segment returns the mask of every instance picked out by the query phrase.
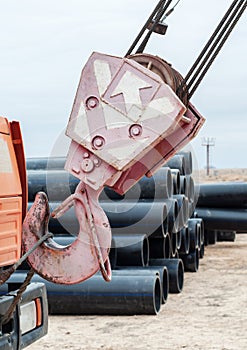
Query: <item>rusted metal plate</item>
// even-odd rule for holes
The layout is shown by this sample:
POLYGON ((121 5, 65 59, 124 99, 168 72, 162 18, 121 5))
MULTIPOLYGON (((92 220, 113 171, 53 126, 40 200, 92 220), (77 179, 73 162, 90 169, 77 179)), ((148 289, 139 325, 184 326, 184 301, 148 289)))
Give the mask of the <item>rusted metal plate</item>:
POLYGON ((174 130, 185 112, 186 108, 167 84, 165 84, 159 76, 132 60, 97 53, 93 53, 83 69, 77 93, 66 133, 73 140, 84 147, 118 171, 123 171, 131 166, 140 158, 174 130))
POLYGON ((200 114, 194 106, 190 103, 187 111, 185 115, 190 121, 189 123, 181 121, 173 133, 171 133, 168 137, 164 139, 139 161, 127 171, 123 173, 119 179, 112 187, 118 194, 123 194, 137 182, 140 178, 146 174, 150 176, 172 157, 175 153, 181 149, 193 139, 197 134, 205 122, 205 118, 200 114))
POLYGON ((116 192, 123 194, 144 175, 151 176, 159 167, 192 139, 193 139, 204 123, 204 119, 190 102, 187 109, 175 94, 177 79, 178 73, 159 57, 148 55, 137 55, 127 59, 97 53, 93 53, 83 70, 67 130, 68 136, 72 138, 71 146, 67 158, 65 169, 96 190, 102 186, 106 185, 113 188, 116 192))
POLYGON ((80 145, 74 141, 72 141, 70 147, 68 155, 66 160, 65 169, 73 175, 79 178, 83 182, 92 188, 97 190, 103 186, 101 185, 107 183, 105 182, 115 183, 122 174, 122 172, 118 171, 107 163, 102 160, 86 148, 80 145))

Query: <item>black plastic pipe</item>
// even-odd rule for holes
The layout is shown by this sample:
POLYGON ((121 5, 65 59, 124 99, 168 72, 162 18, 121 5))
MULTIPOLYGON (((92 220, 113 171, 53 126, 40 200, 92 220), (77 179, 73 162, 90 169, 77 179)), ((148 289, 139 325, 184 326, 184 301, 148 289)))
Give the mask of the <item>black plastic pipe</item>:
POLYGON ((193 162, 192 155, 191 151, 180 151, 176 154, 181 155, 184 157, 184 172, 186 175, 190 175, 192 173, 193 169, 193 162))
POLYGON ((189 253, 190 254, 185 255, 181 254, 180 256, 183 262, 184 266, 185 273, 186 272, 197 272, 199 268, 199 255, 200 257, 199 249, 197 246, 194 251, 189 253))
POLYGON ((165 237, 161 238, 157 238, 149 239, 149 257, 152 258, 165 258, 165 253, 166 255, 165 248, 165 237))
POLYGON ((177 200, 178 204, 178 210, 179 210, 177 218, 177 223, 178 227, 177 230, 181 230, 185 225, 189 218, 189 204, 188 199, 185 195, 181 194, 177 195, 174 195, 173 198, 177 200))
MULTIPOLYGON (((191 218, 198 217, 196 210, 196 202, 191 202, 189 200, 189 217, 191 218)), ((196 201, 196 199, 194 200, 196 201)))
POLYGON ((109 258, 111 267, 113 270, 117 265, 117 250, 115 246, 115 242, 113 238, 112 238, 111 242, 111 246, 109 254, 109 258))
POLYGON ((182 238, 181 231, 180 229, 177 233, 177 250, 179 250, 181 246, 182 238))
POLYGON ((204 240, 205 238, 205 243, 206 247, 208 245, 215 245, 217 242, 217 231, 215 230, 205 230, 204 234, 205 234, 204 240))
POLYGON ((220 242, 234 242, 236 238, 236 231, 217 231, 217 241, 220 242))
POLYGON ((167 206, 166 202, 150 202, 146 201, 138 202, 112 202, 101 202, 101 205, 105 212, 109 220, 109 221, 114 234, 115 230, 118 233, 127 233, 129 234, 143 232, 149 236, 163 238, 168 230, 168 224, 169 216, 167 212, 167 206))
POLYGON ((201 245, 204 244, 204 235, 205 237, 204 230, 204 222, 202 218, 193 218, 193 221, 197 222, 198 226, 198 246, 200 250, 201 245))
POLYGON ((195 186, 194 180, 192 175, 185 175, 187 189, 186 187, 186 196, 187 196, 190 203, 194 203, 195 199, 196 199, 196 195, 195 186))
POLYGON ((180 175, 186 175, 186 162, 185 157, 181 154, 177 154, 173 156, 169 161, 165 163, 165 166, 170 168, 173 169, 178 169, 180 173, 180 175))
POLYGON ((173 199, 167 199, 165 202, 167 206, 168 210, 168 233, 177 232, 179 228, 179 221, 177 220, 179 212, 179 209, 178 202, 176 199, 172 198, 173 199))
POLYGON ((247 183, 227 182, 222 183, 206 184, 200 185, 200 189, 199 196, 197 204, 197 207, 212 208, 238 208, 247 209, 247 183))
MULTIPOLYGON (((166 234, 163 238, 158 238, 148 237, 149 247, 149 257, 152 258, 162 258, 169 259, 171 256, 171 243, 170 234, 166 234)), ((117 234, 113 234, 112 244, 109 256, 110 257, 111 265, 114 268, 117 264, 117 252, 118 250, 116 246, 117 243, 115 239, 114 241, 114 236, 115 237, 119 238, 117 234)), ((54 240, 59 244, 65 246, 70 244, 74 241, 76 237, 74 236, 66 235, 62 234, 64 235, 59 234, 54 236, 54 240)), ((148 258, 147 257, 144 259, 146 260, 148 258)), ((173 234, 176 235, 176 233, 173 234)))
MULTIPOLYGON (((29 192, 28 200, 33 202, 36 192, 42 191, 46 193, 51 201, 62 201, 69 195, 74 192, 79 180, 64 170, 51 168, 51 170, 27 170, 28 180, 28 194, 29 192)), ((100 196, 100 200, 121 200, 124 198, 128 200, 132 199, 136 200, 149 199, 161 200, 172 197, 172 177, 170 168, 163 167, 156 172, 153 176, 149 178, 145 176, 136 184, 123 196, 118 194, 111 189, 106 187, 100 196)), ((35 168, 34 164, 32 168, 35 168)))
POLYGON ((193 252, 195 249, 199 247, 199 232, 198 223, 197 219, 189 219, 188 222, 188 227, 190 239, 188 240, 190 241, 189 252, 193 252))
MULTIPOLYGON (((109 255, 112 269, 118 266, 139 266, 144 267, 148 265, 149 258, 150 254, 150 243, 147 239, 146 235, 141 234, 129 235, 120 235, 114 234, 112 240, 111 249, 109 255)), ((54 240, 59 244, 64 246, 69 245, 77 238, 75 237, 66 235, 55 235, 54 240)))
POLYGON ((161 238, 155 238, 149 237, 149 249, 150 255, 149 253, 150 259, 155 258, 166 258, 166 259, 170 258, 171 254, 171 249, 170 234, 167 234, 165 237, 161 238))
POLYGON ((181 244, 179 250, 179 254, 187 254, 189 253, 190 243, 190 236, 188 226, 186 226, 180 231, 181 237, 181 244))
POLYGON ((65 157, 43 157, 37 158, 39 157, 34 157, 32 158, 27 158, 26 161, 26 166, 27 170, 63 170, 64 168, 65 163, 66 159, 65 157))
POLYGON ((149 263, 151 267, 152 266, 166 266, 168 270, 169 276, 169 293, 178 293, 182 292, 183 287, 184 283, 184 268, 183 263, 181 259, 150 259, 149 263))
MULTIPOLYGON (((229 230, 247 232, 247 209, 235 209, 213 208, 202 208, 196 207, 196 211, 199 217, 201 217, 204 221, 205 230, 209 231, 210 230, 229 230)), ((224 205, 224 202, 221 203, 224 205)))
POLYGON ((125 195, 120 195, 118 194, 110 188, 105 188, 103 193, 101 194, 100 199, 105 201, 108 200, 120 200, 125 199, 126 201, 133 200, 148 200, 146 199, 153 200, 163 200, 171 197, 172 193, 172 177, 170 168, 166 167, 162 167, 151 177, 149 178, 145 176, 139 180, 139 182, 135 184, 132 188, 127 191, 125 195))
POLYGON ((167 302, 169 290, 169 278, 168 269, 164 266, 150 266, 146 267, 122 267, 115 269, 112 271, 113 275, 117 274, 122 275, 127 275, 131 277, 134 276, 139 275, 143 276, 151 274, 155 274, 159 275, 161 283, 162 291, 162 304, 164 304, 167 302))
POLYGON ((192 175, 183 175, 185 176, 180 176, 180 193, 185 195, 188 199, 190 203, 193 203, 195 199, 195 188, 194 181, 192 175))
POLYGON ((180 171, 177 169, 171 169, 172 178, 173 188, 173 194, 175 195, 180 194, 181 186, 181 178, 180 171))
MULTIPOLYGON (((169 211, 167 215, 167 204, 160 202, 156 203, 150 202, 129 202, 125 203, 105 202, 101 203, 102 208, 104 209, 108 218, 112 229, 112 233, 133 234, 143 232, 150 236, 163 238, 168 232, 169 219, 173 228, 175 221, 172 215, 176 215, 176 205, 168 199, 169 211)), ((77 219, 75 215, 74 208, 72 208, 61 217, 62 218, 56 219, 50 218, 49 227, 50 232, 57 234, 68 234, 77 235, 79 231, 79 227, 77 219)), ((61 203, 57 202, 49 202, 51 212, 61 203)), ((29 209, 30 207, 32 203, 29 203, 29 209)))
POLYGON ((201 244, 199 251, 199 258, 202 259, 204 258, 205 252, 205 243, 201 244))
POLYGON ((185 195, 187 198, 188 196, 188 190, 187 177, 185 175, 181 175, 180 178, 180 188, 179 193, 185 195))
MULTIPOLYGON (((136 276, 132 278, 128 276, 121 276, 113 275, 111 283, 105 282, 100 274, 96 274, 89 279, 81 283, 73 285, 62 285, 51 283, 36 275, 32 279, 33 282, 41 282, 45 283, 47 289, 49 312, 51 314, 76 315, 135 315, 139 314, 156 315, 160 311, 161 305, 161 298, 162 294, 160 278, 156 275, 136 276)), ((21 283, 25 280, 26 273, 19 271, 10 276, 9 283, 21 283)))
POLYGON ((133 235, 125 234, 114 234, 113 237, 114 246, 117 251, 117 261, 116 266, 147 266, 149 259, 149 243, 146 234, 131 234, 133 235))
MULTIPOLYGON (((112 241, 112 248, 110 252, 110 257, 111 265, 113 269, 118 269, 115 271, 120 271, 124 270, 126 275, 128 273, 125 271, 140 271, 155 270, 159 271, 160 274, 161 284, 163 291, 162 302, 165 303, 167 299, 167 296, 169 288, 168 283, 169 283, 168 278, 168 271, 166 267, 165 266, 161 267, 149 266, 147 267, 143 266, 139 267, 127 266, 116 267, 117 265, 117 250, 115 247, 117 239, 115 240, 114 241, 114 237, 116 238, 116 236, 114 236, 112 241)), ((54 240, 59 244, 65 246, 71 244, 75 239, 75 237, 70 236, 66 236, 62 235, 64 236, 54 236, 54 240)), ((168 252, 170 252, 170 243, 169 236, 168 234, 165 238, 167 245, 166 249, 169 251, 166 253, 168 259, 170 256, 168 252)), ((151 241, 161 241, 158 239, 151 239, 151 241)), ((129 258, 130 257, 126 255, 125 258, 127 262, 129 258)), ((145 274, 142 271, 141 274, 145 274)), ((156 254, 157 256, 157 252, 156 250, 156 254)), ((134 275, 134 272, 130 272, 133 273, 134 275)), ((149 244, 150 246, 150 241, 149 244)))
POLYGON ((171 256, 172 258, 176 257, 177 253, 177 234, 178 233, 175 232, 171 233, 171 256))
POLYGON ((48 196, 49 201, 62 201, 64 200, 75 191, 75 189, 80 180, 71 175, 67 172, 63 170, 51 170, 47 171, 43 170, 27 170, 28 182, 28 201, 33 202, 37 192, 41 191, 45 192, 48 196))

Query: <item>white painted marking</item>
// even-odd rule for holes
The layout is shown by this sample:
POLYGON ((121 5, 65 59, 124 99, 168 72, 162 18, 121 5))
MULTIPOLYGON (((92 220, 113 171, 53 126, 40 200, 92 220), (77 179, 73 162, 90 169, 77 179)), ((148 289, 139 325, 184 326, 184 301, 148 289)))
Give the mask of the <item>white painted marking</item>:
POLYGON ((68 134, 71 138, 79 143, 80 143, 84 140, 85 141, 90 141, 90 133, 88 125, 87 117, 85 108, 83 103, 82 101, 77 117, 71 120, 68 125, 68 134))
POLYGON ((175 108, 168 97, 163 97, 151 101, 143 113, 141 118, 140 120, 142 121, 155 118, 159 116, 160 115, 166 115, 173 112, 175 108))
POLYGON ((112 129, 127 126, 125 125, 130 125, 130 120, 122 113, 121 113, 109 105, 104 103, 102 103, 102 107, 103 107, 105 122, 107 130, 108 129, 112 129))
POLYGON ((105 61, 101 60, 95 60, 94 63, 94 71, 98 87, 100 95, 102 95, 106 90, 110 83, 112 78, 109 64, 105 61))
POLYGON ((139 108, 142 108, 142 102, 140 96, 140 89, 153 87, 135 74, 129 71, 126 71, 126 72, 121 79, 113 92, 111 96, 112 97, 116 96, 120 94, 123 94, 125 101, 126 109, 128 113, 128 116, 132 119, 136 119, 136 115, 135 113, 132 115, 134 109, 131 107, 134 105, 139 108))
POLYGON ((143 145, 148 142, 148 138, 143 138, 138 140, 128 140, 128 143, 124 142, 124 143, 115 147, 112 145, 110 146, 112 147, 107 149, 107 152, 117 159, 119 163, 124 162, 125 164, 125 160, 128 159, 130 160, 130 156, 134 155, 132 154, 134 153, 139 154, 141 149, 143 149, 143 145))

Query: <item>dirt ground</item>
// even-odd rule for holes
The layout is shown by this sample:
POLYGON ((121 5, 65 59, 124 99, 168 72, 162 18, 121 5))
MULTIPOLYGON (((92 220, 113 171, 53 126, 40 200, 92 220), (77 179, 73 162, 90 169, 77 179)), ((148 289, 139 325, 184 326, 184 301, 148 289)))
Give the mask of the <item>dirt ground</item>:
MULTIPOLYGON (((29 347, 30 350, 43 350, 44 348, 58 350, 66 349, 77 350, 169 350, 192 349, 199 350, 247 350, 247 234, 238 234, 235 242, 220 242, 213 246, 206 247, 205 259, 200 260, 200 270, 196 273, 186 273, 183 292, 178 295, 169 295, 167 304, 162 306, 159 316, 49 316, 49 334, 29 347)), ((202 173, 200 179, 204 181, 239 181, 247 179, 247 173, 238 171, 234 172, 229 171, 228 176, 227 177, 224 171, 212 174, 208 179, 202 173)))
POLYGON ((235 182, 243 181, 247 182, 247 169, 245 168, 239 168, 235 169, 210 169, 209 176, 207 176, 206 171, 207 170, 198 170, 193 173, 194 177, 197 183, 214 182, 223 182, 230 181, 235 182))
POLYGON ((204 259, 200 261, 200 270, 196 273, 186 273, 183 293, 176 295, 169 295, 167 304, 162 306, 159 316, 49 316, 49 331, 48 335, 29 348, 33 350, 49 349, 60 350, 64 349, 81 350, 143 350, 150 349, 154 350, 189 349, 212 350, 247 350, 247 235, 241 234, 234 243, 228 242, 221 242, 206 248, 206 253, 204 259))

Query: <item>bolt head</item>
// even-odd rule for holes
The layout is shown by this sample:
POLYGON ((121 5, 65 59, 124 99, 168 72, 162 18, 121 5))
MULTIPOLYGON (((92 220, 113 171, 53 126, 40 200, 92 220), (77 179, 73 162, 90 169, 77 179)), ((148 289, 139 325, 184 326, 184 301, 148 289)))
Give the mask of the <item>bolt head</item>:
POLYGON ((131 126, 129 130, 129 132, 131 137, 137 137, 141 135, 142 133, 142 129, 141 125, 135 124, 131 126))
POLYGON ((84 152, 83 156, 84 160, 85 158, 89 158, 90 156, 88 152, 84 152))
POLYGON ((100 161, 97 157, 95 160, 94 158, 94 164, 97 168, 100 164, 100 161))
POLYGON ((92 109, 96 108, 99 104, 99 101, 97 97, 92 96, 90 97, 86 100, 86 105, 87 109, 91 110, 92 109))
POLYGON ((84 159, 81 163, 81 168, 84 173, 90 173, 94 168, 94 163, 91 161, 93 160, 91 160, 87 158, 88 159, 84 159))
POLYGON ((97 136, 93 139, 92 144, 95 149, 99 149, 103 147, 105 143, 105 142, 104 138, 100 136, 97 136))

